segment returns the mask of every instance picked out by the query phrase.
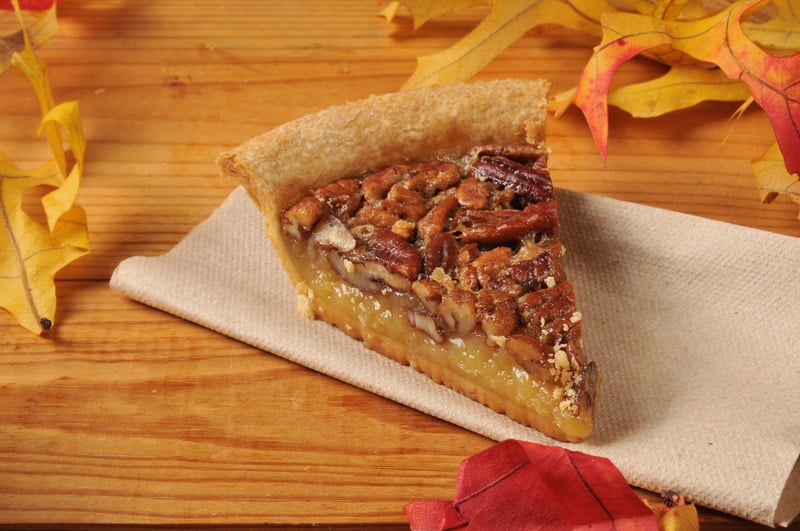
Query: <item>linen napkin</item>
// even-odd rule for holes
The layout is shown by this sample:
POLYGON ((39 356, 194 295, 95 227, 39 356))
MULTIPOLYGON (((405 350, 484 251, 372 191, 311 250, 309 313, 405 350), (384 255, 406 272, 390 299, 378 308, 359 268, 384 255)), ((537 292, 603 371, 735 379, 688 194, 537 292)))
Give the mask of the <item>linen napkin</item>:
MULTIPOLYGON (((790 288, 800 265, 800 239, 577 192, 558 189, 561 234, 567 248, 566 265, 583 316, 585 352, 596 362, 602 375, 594 435, 582 443, 558 445, 610 459, 631 484, 659 493, 672 488, 696 503, 767 525, 787 525, 800 511, 800 296, 790 288)), ((111 279, 111 287, 127 297, 194 322, 320 372, 498 441, 517 439, 552 445, 557 443, 431 381, 424 376, 371 351, 324 322, 307 319, 295 311, 296 296, 267 239, 260 212, 240 186, 213 214, 170 251, 161 257, 130 257, 119 264, 111 279)))

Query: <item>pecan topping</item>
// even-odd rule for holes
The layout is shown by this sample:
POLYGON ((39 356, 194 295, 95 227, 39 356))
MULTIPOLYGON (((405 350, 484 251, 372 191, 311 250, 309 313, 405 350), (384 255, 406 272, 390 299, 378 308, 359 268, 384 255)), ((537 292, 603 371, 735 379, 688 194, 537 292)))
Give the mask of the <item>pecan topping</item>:
POLYGON ((581 318, 575 310, 574 294, 561 269, 563 250, 557 235, 557 209, 547 163, 547 151, 537 146, 478 146, 460 163, 438 161, 399 164, 374 171, 360 178, 345 178, 315 190, 282 213, 283 230, 294 240, 312 242, 344 280, 360 288, 376 292, 390 290, 399 296, 409 323, 439 344, 458 334, 478 334, 510 355, 524 370, 554 383, 565 411, 572 413, 591 406, 595 372, 593 365, 587 364, 580 347, 581 318))

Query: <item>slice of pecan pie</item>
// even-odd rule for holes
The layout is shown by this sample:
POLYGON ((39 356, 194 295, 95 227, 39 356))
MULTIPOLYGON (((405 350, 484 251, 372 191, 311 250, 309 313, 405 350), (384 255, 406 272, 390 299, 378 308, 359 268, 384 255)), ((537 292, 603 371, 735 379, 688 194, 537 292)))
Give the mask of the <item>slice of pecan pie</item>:
POLYGON ((562 267, 564 248, 560 239, 556 204, 543 138, 547 83, 542 81, 509 80, 438 87, 373 97, 306 116, 248 142, 218 159, 222 172, 241 181, 265 214, 269 236, 298 293, 303 313, 330 322, 374 350, 416 368, 438 382, 561 441, 580 441, 592 432, 597 376, 594 364, 585 358, 581 344, 581 314, 576 310, 573 290, 562 267))

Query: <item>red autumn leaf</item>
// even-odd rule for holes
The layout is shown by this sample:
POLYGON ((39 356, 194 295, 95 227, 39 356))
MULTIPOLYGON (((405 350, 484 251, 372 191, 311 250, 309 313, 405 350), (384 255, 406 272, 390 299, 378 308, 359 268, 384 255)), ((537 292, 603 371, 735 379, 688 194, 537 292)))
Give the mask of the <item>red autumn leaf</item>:
MULTIPOLYGON (((41 11, 51 8, 54 3, 60 3, 62 0, 19 0, 19 5, 22 10, 41 11)), ((0 9, 8 10, 12 10, 13 8, 11 0, 0 0, 0 9)))
POLYGON ((745 35, 741 21, 745 13, 762 5, 766 0, 745 1, 739 0, 714 16, 689 20, 667 20, 653 16, 625 13, 605 13, 601 19, 604 38, 596 48, 580 79, 576 93, 576 103, 584 113, 603 157, 607 154, 608 113, 607 98, 611 79, 616 71, 624 62, 641 53, 656 48, 670 48, 700 61, 716 65, 731 79, 738 79, 747 84, 754 100, 768 114, 789 173, 800 173, 800 53, 783 56, 770 55, 745 35))
POLYGON ((569 450, 508 439, 462 462, 454 501, 418 500, 407 504, 404 510, 412 530, 441 530, 448 529, 497 530, 520 529, 535 531, 571 531, 580 529, 632 531, 657 531, 658 527, 653 513, 636 495, 617 468, 607 459, 569 450))

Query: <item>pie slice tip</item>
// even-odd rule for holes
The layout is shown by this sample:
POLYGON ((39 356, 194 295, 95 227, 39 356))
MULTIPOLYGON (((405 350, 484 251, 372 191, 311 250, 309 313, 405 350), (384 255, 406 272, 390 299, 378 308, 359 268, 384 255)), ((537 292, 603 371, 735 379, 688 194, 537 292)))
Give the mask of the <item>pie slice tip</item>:
POLYGON ((560 441, 580 441, 592 433, 598 373, 582 351, 581 314, 576 310, 575 295, 562 266, 563 247, 558 230, 558 213, 547 163, 548 149, 543 142, 548 83, 543 80, 503 80, 443 86, 376 96, 334 107, 292 121, 219 156, 220 172, 243 184, 264 214, 269 237, 298 294, 304 314, 327 321, 379 353, 420 370, 435 381, 560 441))

